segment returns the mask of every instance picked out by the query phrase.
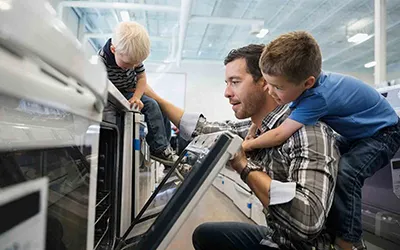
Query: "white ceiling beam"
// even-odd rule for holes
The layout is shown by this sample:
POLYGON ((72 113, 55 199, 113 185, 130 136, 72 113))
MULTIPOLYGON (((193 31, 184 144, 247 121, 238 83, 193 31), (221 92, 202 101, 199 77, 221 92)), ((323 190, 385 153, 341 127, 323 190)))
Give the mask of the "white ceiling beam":
POLYGON ((314 24, 311 28, 305 29, 310 33, 322 24, 326 22, 328 20, 333 17, 338 13, 342 11, 342 10, 350 5, 354 0, 348 0, 335 9, 332 8, 333 11, 331 12, 319 21, 320 22, 314 23, 314 24))
POLYGON ((374 26, 375 24, 374 34, 375 32, 374 43, 375 47, 374 54, 376 65, 374 68, 374 84, 377 86, 381 84, 382 82, 386 81, 387 75, 387 57, 386 53, 387 45, 387 32, 386 28, 387 24, 386 18, 387 20, 386 0, 375 0, 375 4, 374 15, 375 19, 374 26))
POLYGON ((255 24, 264 25, 264 20, 262 19, 249 19, 229 18, 224 17, 204 16, 197 16, 195 15, 190 18, 190 23, 204 23, 213 24, 234 25, 251 25, 255 24))
MULTIPOLYGON (((366 50, 361 53, 349 53, 349 55, 355 55, 347 59, 339 62, 331 66, 331 68, 334 68, 351 61, 355 61, 356 60, 361 59, 365 56, 371 53, 374 54, 375 47, 371 47, 370 49, 366 50)), ((386 46, 388 47, 390 46, 388 45, 397 44, 400 42, 400 37, 398 37, 394 39, 387 42, 386 46)), ((365 64, 363 63, 359 64, 363 66, 365 64)))
POLYGON ((190 19, 190 15, 192 4, 192 0, 181 0, 181 7, 179 23, 178 47, 178 48, 176 60, 177 66, 180 67, 180 63, 181 63, 184 44, 185 39, 187 31, 188 24, 190 19))
MULTIPOLYGON (((323 60, 321 61, 325 62, 333 58, 334 58, 339 55, 350 50, 359 45, 360 44, 353 44, 341 50, 336 53, 333 54, 328 56, 328 57, 323 58, 323 60)), ((386 32, 388 32, 399 25, 400 25, 400 20, 392 24, 387 27, 386 32)), ((375 36, 375 33, 370 35, 373 37, 375 36)))
POLYGON ((113 2, 98 2, 78 1, 63 1, 59 3, 57 8, 59 17, 62 18, 64 8, 68 7, 75 8, 82 8, 105 9, 122 9, 143 10, 151 11, 166 12, 180 12, 180 8, 164 5, 157 5, 143 4, 135 3, 113 2))
MULTIPOLYGON (((110 38, 114 35, 111 33, 86 33, 83 35, 87 38, 110 38)), ((173 37, 167 36, 150 36, 150 40, 155 41, 168 41, 173 37)))
MULTIPOLYGON (((84 44, 91 38, 105 38, 107 39, 112 37, 114 35, 111 33, 85 33, 82 38, 81 43, 84 44)), ((151 36, 150 36, 150 40, 153 41, 170 41, 172 37, 151 36)))

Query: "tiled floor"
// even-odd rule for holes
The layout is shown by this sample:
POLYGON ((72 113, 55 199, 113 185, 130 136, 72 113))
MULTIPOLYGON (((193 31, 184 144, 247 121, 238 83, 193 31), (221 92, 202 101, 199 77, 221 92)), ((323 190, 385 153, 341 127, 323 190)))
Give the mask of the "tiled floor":
POLYGON ((194 249, 191 242, 192 234, 196 227, 204 222, 232 221, 253 223, 251 220, 246 218, 232 202, 232 201, 213 187, 210 187, 202 199, 187 220, 180 229, 174 239, 166 250, 192 250, 194 249))

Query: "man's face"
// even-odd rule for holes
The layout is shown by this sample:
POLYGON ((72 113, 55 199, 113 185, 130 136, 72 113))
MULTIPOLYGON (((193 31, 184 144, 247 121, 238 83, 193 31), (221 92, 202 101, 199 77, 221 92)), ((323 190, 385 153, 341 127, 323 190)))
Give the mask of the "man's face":
POLYGON ((225 74, 226 89, 225 90, 225 97, 228 98, 236 117, 239 119, 243 119, 251 117, 257 114, 266 101, 266 93, 262 77, 259 81, 255 82, 251 74, 247 72, 247 67, 246 60, 243 58, 234 60, 226 65, 225 74))
POLYGON ((290 82, 281 76, 273 76, 263 73, 263 78, 267 81, 269 93, 278 104, 281 105, 289 103, 295 100, 308 88, 308 85, 305 81, 299 84, 295 84, 290 82))

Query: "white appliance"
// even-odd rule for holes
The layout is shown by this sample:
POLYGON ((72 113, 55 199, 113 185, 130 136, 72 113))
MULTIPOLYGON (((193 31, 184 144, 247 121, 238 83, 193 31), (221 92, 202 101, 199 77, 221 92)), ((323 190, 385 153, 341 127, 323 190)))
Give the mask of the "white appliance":
POLYGON ((46 243, 47 249, 70 249, 77 250, 94 248, 94 226, 95 222, 97 163, 100 122, 107 95, 107 79, 105 69, 100 65, 92 65, 85 57, 81 46, 61 21, 56 18, 55 12, 47 1, 37 0, 35 1, 7 1, 11 8, 1 10, 0 23, 0 188, 10 187, 16 184, 44 176, 48 177, 48 210, 46 243))
POLYGON ((395 110, 398 115, 400 115, 400 84, 397 85, 385 87, 379 88, 376 90, 383 95, 395 110))
POLYGON ((48 192, 47 194, 48 179, 44 176, 43 178, 22 183, 0 190, 0 221, 2 222, 0 225, 0 249, 28 249, 45 250, 45 239, 47 208, 47 204, 48 192))
POLYGON ((249 186, 244 183, 241 179, 239 174, 227 165, 226 167, 222 169, 220 173, 213 183, 216 188, 232 200, 232 201, 245 216, 251 219, 258 224, 262 225, 266 225, 265 221, 265 215, 263 212, 263 207, 261 203, 251 190, 249 186))
MULTIPOLYGON (((107 166, 112 168, 114 172, 118 169, 122 170, 111 179, 115 179, 116 185, 115 190, 121 190, 115 193, 119 198, 116 202, 120 204, 120 208, 116 208, 119 212, 114 216, 118 218, 117 226, 118 228, 118 237, 122 237, 143 205, 141 197, 142 196, 147 183, 141 183, 147 180, 141 177, 140 166, 147 160, 149 160, 149 151, 145 138, 147 127, 144 121, 144 115, 137 110, 131 108, 129 103, 125 98, 111 82, 108 86, 108 100, 103 117, 103 126, 108 126, 113 125, 117 136, 119 136, 121 148, 117 153, 120 160, 117 160, 115 167, 107 166)), ((102 132, 100 136, 102 142, 102 132)), ((113 237, 109 237, 111 242, 113 237)), ((149 193, 146 199, 151 195, 149 193)), ((104 142, 107 140, 104 137, 104 142)))
POLYGON ((188 173, 181 173, 181 177, 177 176, 175 170, 177 163, 171 169, 158 186, 137 216, 127 232, 122 238, 122 241, 117 245, 116 250, 126 249, 143 250, 161 250, 166 248, 174 236, 190 214, 213 181, 229 159, 231 159, 238 150, 242 142, 241 138, 228 132, 220 132, 209 134, 201 135, 195 138, 186 148, 182 154, 188 153, 188 157, 193 164, 188 173))

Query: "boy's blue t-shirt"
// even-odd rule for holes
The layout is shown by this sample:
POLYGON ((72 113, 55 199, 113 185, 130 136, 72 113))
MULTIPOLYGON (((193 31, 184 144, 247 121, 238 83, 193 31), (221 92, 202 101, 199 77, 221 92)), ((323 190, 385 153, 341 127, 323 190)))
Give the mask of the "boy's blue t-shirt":
POLYGON ((350 140, 370 137, 382 128, 396 124, 398 121, 398 117, 395 111, 383 96, 373 88, 360 80, 352 77, 335 73, 328 73, 322 72, 318 78, 313 88, 307 90, 290 105, 293 113, 288 117, 305 125, 313 125, 319 120, 325 122, 338 133, 350 140))

